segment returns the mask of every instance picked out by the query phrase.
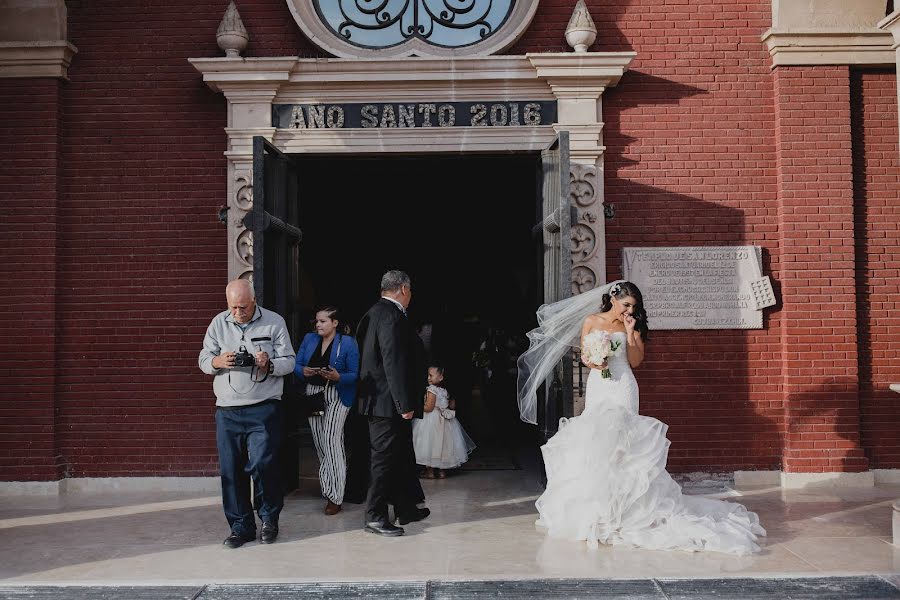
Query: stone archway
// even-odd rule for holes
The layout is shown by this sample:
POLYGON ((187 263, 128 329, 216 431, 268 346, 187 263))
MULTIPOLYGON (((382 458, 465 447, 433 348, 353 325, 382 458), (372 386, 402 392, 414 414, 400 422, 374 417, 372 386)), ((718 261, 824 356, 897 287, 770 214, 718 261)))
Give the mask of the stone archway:
POLYGON ((605 89, 616 85, 636 54, 632 52, 615 53, 564 53, 448 59, 410 58, 372 60, 276 58, 203 58, 190 60, 212 89, 224 94, 228 102, 227 145, 228 175, 228 251, 229 278, 252 276, 252 234, 243 227, 242 218, 252 208, 252 137, 262 135, 285 153, 342 154, 541 151, 564 129, 571 133, 570 199, 579 216, 572 233, 573 292, 585 291, 606 280, 603 205, 602 95, 605 89), (525 127, 440 127, 276 128, 273 123, 273 105, 331 105, 345 103, 425 103, 437 100, 443 102, 505 101, 556 102, 555 122, 525 127))

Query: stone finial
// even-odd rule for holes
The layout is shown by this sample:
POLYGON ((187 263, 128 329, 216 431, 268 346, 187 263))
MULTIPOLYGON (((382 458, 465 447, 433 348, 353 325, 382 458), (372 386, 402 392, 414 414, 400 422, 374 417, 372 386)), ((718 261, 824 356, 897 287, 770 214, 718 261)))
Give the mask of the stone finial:
POLYGON ((587 48, 595 41, 597 34, 597 30, 593 20, 585 4, 584 0, 578 0, 565 32, 566 41, 573 48, 576 53, 583 53, 587 52, 587 48))
POLYGON ((240 52, 248 46, 249 39, 249 35, 245 27, 242 22, 234 1, 233 0, 229 3, 222 20, 218 27, 216 36, 217 42, 220 48, 225 51, 226 57, 233 58, 240 57, 240 52))

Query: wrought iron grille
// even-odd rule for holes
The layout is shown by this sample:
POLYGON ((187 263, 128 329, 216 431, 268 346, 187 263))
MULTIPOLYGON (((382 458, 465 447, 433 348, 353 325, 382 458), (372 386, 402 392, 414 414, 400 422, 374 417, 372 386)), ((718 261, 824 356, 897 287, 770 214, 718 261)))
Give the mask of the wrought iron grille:
POLYGON ((448 48, 458 48, 478 43, 493 34, 508 20, 517 0, 314 0, 315 8, 321 19, 331 31, 349 43, 364 48, 387 48, 399 45, 411 38, 418 38, 431 45, 448 48))

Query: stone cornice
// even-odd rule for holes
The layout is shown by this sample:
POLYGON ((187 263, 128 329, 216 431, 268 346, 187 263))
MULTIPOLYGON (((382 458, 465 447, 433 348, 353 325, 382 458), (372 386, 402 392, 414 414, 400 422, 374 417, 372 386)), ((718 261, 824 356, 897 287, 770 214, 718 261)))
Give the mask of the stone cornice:
POLYGON ((0 42, 0 78, 55 78, 68 79, 67 72, 77 48, 69 42, 61 40, 59 41, 28 41, 0 42))
POLYGON ((545 53, 526 54, 526 57, 536 70, 539 78, 547 80, 551 87, 563 93, 570 94, 573 88, 596 90, 598 98, 604 88, 616 86, 636 55, 636 52, 618 52, 616 53, 545 53))
POLYGON ((241 88, 257 88, 264 83, 280 85, 284 83, 299 84, 383 83, 390 82, 407 85, 411 82, 439 81, 445 85, 449 81, 469 82, 476 81, 520 81, 553 80, 567 86, 601 88, 615 86, 636 54, 632 52, 616 53, 586 53, 530 54, 523 56, 500 56, 444 59, 426 58, 351 59, 303 59, 290 57, 238 58, 197 58, 188 60, 203 76, 205 82, 216 91, 241 88))
POLYGON ((900 48, 900 10, 896 10, 878 23, 878 29, 889 32, 893 35, 894 42, 892 48, 896 50, 896 49, 900 48))
POLYGON ((893 39, 889 33, 873 27, 855 30, 837 29, 811 29, 807 30, 789 29, 770 29, 763 34, 761 39, 765 43, 772 58, 772 66, 833 65, 896 65, 896 56, 892 49, 893 39))
POLYGON ((297 61, 296 57, 288 57, 233 58, 222 57, 218 58, 192 58, 188 60, 196 69, 202 73, 204 82, 214 91, 226 93, 239 90, 270 90, 274 92, 281 85, 289 80, 291 70, 297 61))

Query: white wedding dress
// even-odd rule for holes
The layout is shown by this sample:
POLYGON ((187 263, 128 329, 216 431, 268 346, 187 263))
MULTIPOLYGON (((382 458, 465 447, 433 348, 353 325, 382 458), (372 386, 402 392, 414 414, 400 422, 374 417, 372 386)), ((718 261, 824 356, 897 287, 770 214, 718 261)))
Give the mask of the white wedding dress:
POLYGON ((670 442, 666 438, 667 426, 658 420, 638 414, 638 386, 626 357, 624 333, 617 332, 612 335, 623 342, 619 352, 607 361, 612 378, 603 379, 599 370, 592 369, 587 380, 585 409, 581 416, 561 420, 559 431, 542 448, 547 477, 547 487, 536 503, 540 516, 537 522, 552 537, 586 542, 594 548, 599 544, 622 544, 657 550, 706 550, 744 555, 760 551, 757 539, 765 534, 756 514, 737 503, 683 495, 680 487, 665 470, 670 442))

